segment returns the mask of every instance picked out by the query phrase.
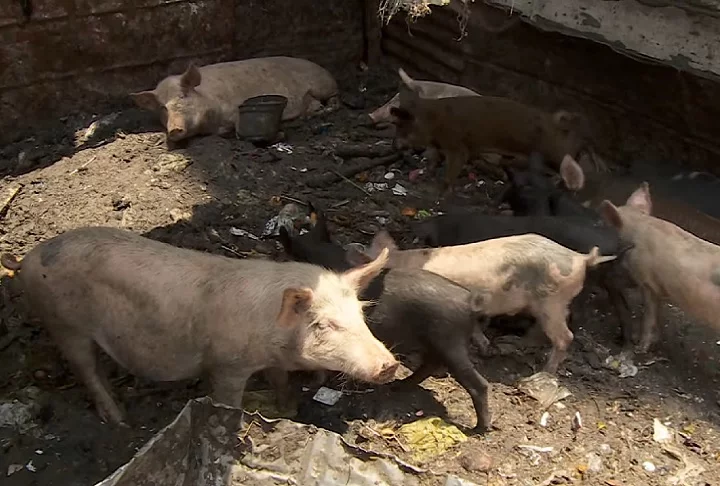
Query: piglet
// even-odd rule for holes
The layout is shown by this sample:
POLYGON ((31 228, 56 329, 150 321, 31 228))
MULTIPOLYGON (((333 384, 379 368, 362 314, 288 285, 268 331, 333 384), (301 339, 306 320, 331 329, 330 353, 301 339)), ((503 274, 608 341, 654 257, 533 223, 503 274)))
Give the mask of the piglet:
POLYGON ((338 273, 305 263, 282 263, 263 260, 239 260, 178 248, 114 228, 93 227, 71 230, 37 245, 20 263, 11 255, 3 253, 0 263, 16 274, 30 308, 43 322, 79 378, 85 383, 102 419, 119 424, 125 420, 96 364, 95 345, 132 373, 156 381, 175 381, 208 374, 212 383, 214 400, 240 408, 246 381, 253 373, 267 368, 336 370, 363 380, 382 384, 392 380, 399 363, 381 342, 367 329, 358 295, 382 270, 387 258, 387 251, 367 265, 338 273))
POLYGON ((406 141, 413 146, 426 146, 435 145, 446 160, 446 173, 443 187, 450 191, 461 170, 471 157, 478 157, 485 153, 493 153, 524 158, 533 151, 540 152, 557 171, 565 158, 575 159, 584 151, 589 150, 587 130, 580 115, 562 111, 551 114, 508 98, 485 96, 465 96, 437 99, 424 99, 420 97, 416 88, 406 86, 400 90, 400 106, 389 109, 397 129, 397 138, 406 141))
POLYGON ((635 246, 625 257, 624 263, 641 289, 644 303, 644 314, 642 322, 642 334, 637 350, 642 353, 647 352, 655 339, 660 300, 668 300, 699 320, 720 329, 720 247, 700 238, 668 221, 652 216, 653 206, 648 182, 644 182, 629 197, 624 206, 618 207, 606 199, 600 204, 600 210, 604 218, 618 230, 623 241, 635 246))
POLYGON ((375 235, 367 256, 374 257, 386 248, 390 249, 388 268, 424 269, 441 275, 471 290, 474 294, 473 301, 475 310, 489 317, 525 313, 532 315, 540 324, 553 346, 545 366, 546 371, 554 373, 565 358, 573 336, 566 323, 569 304, 582 290, 587 269, 602 263, 615 260, 616 256, 600 256, 598 248, 594 246, 587 255, 574 252, 542 236, 534 234, 497 238, 477 243, 428 249, 399 250, 391 236, 384 230, 375 235))
MULTIPOLYGON (((366 319, 373 334, 400 356, 420 353, 421 365, 413 374, 400 382, 409 385, 418 385, 441 366, 447 366, 451 374, 469 393, 475 407, 477 419, 476 429, 480 431, 487 429, 491 422, 488 401, 489 383, 478 372, 470 360, 469 344, 472 339, 485 352, 490 344, 485 336, 478 328, 478 321, 484 317, 476 311, 476 305, 471 292, 462 286, 434 273, 418 269, 392 269, 381 272, 361 294, 361 299, 377 303, 366 308, 366 319)), ((331 240, 322 211, 317 211, 314 218, 317 222, 309 233, 292 238, 284 228, 280 228, 280 240, 289 255, 298 260, 321 265, 336 271, 345 271, 352 266, 346 258, 345 250, 331 240)), ((368 260, 360 253, 351 251, 350 258, 353 263, 367 264, 368 260)))
POLYGON ((305 115, 315 114, 321 110, 323 103, 333 103, 336 99, 338 89, 335 79, 326 69, 305 59, 279 56, 219 63, 198 67, 191 64, 183 74, 169 76, 159 82, 154 90, 131 93, 130 97, 139 107, 155 113, 161 120, 166 129, 168 141, 176 142, 198 135, 216 134, 223 135, 234 133, 238 120, 238 107, 248 98, 263 95, 277 94, 287 97, 288 101, 282 115, 282 120, 290 120, 305 115))

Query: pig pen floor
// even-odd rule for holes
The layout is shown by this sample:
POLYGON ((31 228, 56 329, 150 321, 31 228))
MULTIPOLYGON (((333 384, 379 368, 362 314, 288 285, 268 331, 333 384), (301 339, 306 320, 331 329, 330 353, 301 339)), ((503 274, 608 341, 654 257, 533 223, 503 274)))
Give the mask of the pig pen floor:
MULTIPOLYGON (((340 243, 366 242, 383 225, 406 247, 412 246, 411 219, 440 208, 433 198, 434 176, 417 173, 426 163, 417 157, 404 157, 350 177, 309 187, 304 183, 326 173, 392 153, 388 135, 362 126, 357 116, 389 99, 397 83, 389 70, 349 84, 341 110, 307 121, 284 124, 285 145, 262 149, 234 140, 211 136, 192 140, 186 147, 168 151, 163 134, 148 116, 131 108, 107 117, 74 116, 0 151, 0 170, 16 175, 4 177, 0 185, 2 196, 22 185, 0 222, 0 250, 23 255, 37 243, 72 228, 88 225, 118 226, 172 244, 238 258, 250 255, 280 259, 274 243, 241 236, 242 230, 260 236, 266 222, 291 200, 311 201, 328 212, 332 232, 340 243), (366 182, 387 184, 367 193, 366 182)), ((713 484, 720 482, 720 410, 717 361, 720 337, 686 320, 676 309, 665 306, 663 337, 652 356, 637 363, 637 375, 623 378, 603 365, 607 356, 617 354, 617 325, 603 293, 590 288, 582 294, 584 314, 575 320, 576 338, 558 379, 573 394, 549 407, 546 426, 539 404, 517 390, 517 380, 539 370, 548 349, 510 335, 493 336, 498 355, 477 360, 478 369, 492 382, 491 404, 495 429, 483 436, 475 435, 420 465, 438 473, 451 472, 476 483, 497 485, 600 484, 614 485, 713 484), (653 440, 653 422, 656 418, 678 433, 671 445, 653 440), (576 413, 581 417, 581 428, 572 427, 576 413)), ((0 317, 0 445, 0 473, 3 485, 92 485, 129 460, 148 439, 172 420, 188 399, 207 392, 204 382, 159 385, 135 379, 103 358, 113 386, 127 412, 131 428, 125 430, 100 423, 81 385, 77 383, 40 325, 24 318, 8 280, 3 278, 0 317)), ((414 390, 392 393, 381 387, 365 393, 360 385, 347 385, 347 393, 332 407, 311 400, 315 390, 296 386, 300 401, 294 419, 330 429, 367 448, 388 452, 416 465, 410 446, 387 431, 422 417, 439 416, 461 428, 475 425, 470 397, 449 377, 432 377, 414 390)), ((502 185, 494 178, 471 167, 453 204, 486 208, 502 185)), ((258 378, 248 389, 261 390, 266 387, 258 378)))

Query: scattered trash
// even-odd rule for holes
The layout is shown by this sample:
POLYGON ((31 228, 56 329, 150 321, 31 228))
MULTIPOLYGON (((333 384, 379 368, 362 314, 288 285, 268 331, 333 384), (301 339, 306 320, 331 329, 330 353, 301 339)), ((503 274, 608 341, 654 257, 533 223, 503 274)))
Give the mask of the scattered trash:
POLYGON ((599 473, 603 468, 603 463, 601 458, 595 452, 591 452, 586 455, 588 470, 594 473, 599 473))
POLYGON ((388 218, 380 216, 377 216, 375 219, 379 224, 384 225, 388 222, 388 218))
POLYGON ((285 152, 283 153, 292 154, 293 152, 293 147, 289 144, 281 142, 275 144, 270 146, 270 148, 272 148, 280 152, 285 152))
POLYGON ((99 129, 109 125, 119 116, 119 113, 113 113, 92 122, 81 134, 77 136, 75 142, 75 146, 78 147, 88 141, 97 131, 99 129))
POLYGON ((392 180, 395 178, 395 174, 392 172, 387 172, 384 176, 385 179, 388 180, 392 180))
POLYGON ((0 403, 0 427, 10 427, 15 428, 21 432, 26 431, 34 425, 32 422, 34 415, 34 405, 24 403, 14 399, 12 402, 0 403))
POLYGON ((642 466, 644 470, 650 473, 654 472, 656 469, 656 467, 652 462, 646 461, 642 463, 642 466))
POLYGON ((414 217, 418 214, 418 210, 414 208, 410 207, 404 207, 401 211, 401 215, 408 217, 414 217))
POLYGON ((548 418, 549 420, 550 415, 548 412, 544 412, 541 417, 540 422, 539 422, 542 427, 547 427, 548 423, 548 418))
POLYGON ((342 392, 338 390, 331 389, 323 386, 319 388, 315 395, 313 396, 313 400, 317 401, 326 405, 331 406, 336 404, 342 396, 342 392))
POLYGON ((657 418, 653 418, 653 440, 659 443, 671 441, 673 437, 671 430, 660 422, 657 418))
POLYGON ((389 186, 388 185, 387 183, 379 183, 367 182, 364 187, 366 191, 370 193, 375 192, 381 192, 387 190, 389 186))
POLYGON ((40 449, 35 450, 35 452, 37 455, 43 455, 44 453, 44 451, 40 449))
POLYGON ((289 203, 284 206, 277 215, 270 219, 266 224, 261 236, 263 238, 270 236, 278 236, 280 227, 284 227, 288 232, 290 236, 295 236, 299 227, 306 224, 309 220, 307 212, 298 205, 294 203, 289 203))
POLYGON ((572 419, 571 430, 575 432, 582 428, 582 418, 579 412, 580 411, 576 411, 572 419))
POLYGON ((432 215, 429 211, 425 210, 418 210, 417 213, 416 218, 418 219, 422 219, 427 218, 432 216, 432 215))
POLYGON ((37 470, 35 466, 34 467, 33 462, 31 459, 25 466, 26 469, 31 472, 36 472, 37 470))
POLYGON ((260 240, 260 238, 246 230, 234 227, 231 227, 230 232, 233 236, 243 237, 247 237, 254 240, 260 240))
POLYGON ((438 417, 430 417, 406 424, 402 425, 398 431, 402 436, 405 442, 413 450, 413 458, 418 461, 423 461, 441 454, 456 444, 467 440, 467 436, 455 426, 448 423, 438 417))
POLYGON ((398 184, 396 184, 392 189, 392 193, 397 196, 407 196, 407 191, 402 185, 398 184))
POLYGON ((543 409, 571 395, 571 393, 567 388, 560 386, 556 376, 546 372, 540 372, 520 380, 517 385, 517 389, 538 401, 543 409))
POLYGON ((445 481, 444 486, 479 486, 477 484, 450 474, 445 481))
POLYGON ((410 182, 415 182, 418 178, 419 176, 424 174, 424 169, 415 169, 411 171, 410 170, 408 178, 410 182))
POLYGON ((601 454, 605 455, 609 455, 613 453, 614 452, 611 446, 608 444, 602 443, 599 448, 601 454))
POLYGON ((10 464, 7 471, 7 476, 10 476, 15 473, 25 468, 22 464, 10 464))
POLYGON ((607 426, 604 422, 601 421, 597 423, 597 426, 598 430, 603 430, 608 427, 607 426))
POLYGON ((551 452, 555 449, 551 446, 541 446, 529 445, 521 444, 516 446, 520 449, 534 451, 532 452, 547 453, 551 452))
POLYGON ((696 425, 691 423, 684 426, 683 426, 681 430, 685 433, 691 435, 695 433, 696 429, 696 425))
POLYGON ((637 375, 639 369, 634 364, 629 354, 622 353, 617 356, 608 356, 603 364, 608 368, 617 371, 620 378, 633 377, 637 375))

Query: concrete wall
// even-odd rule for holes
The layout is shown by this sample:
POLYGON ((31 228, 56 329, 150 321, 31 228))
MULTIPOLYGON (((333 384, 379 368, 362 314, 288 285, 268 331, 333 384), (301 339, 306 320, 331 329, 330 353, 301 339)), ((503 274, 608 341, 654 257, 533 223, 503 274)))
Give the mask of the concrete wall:
POLYGON ((151 87, 167 74, 181 72, 190 60, 205 63, 274 54, 303 56, 321 64, 338 73, 350 62, 359 62, 363 54, 363 1, 345 0, 321 2, 298 0, 291 2, 280 0, 132 0, 32 0, 34 11, 28 21, 23 15, 20 2, 15 0, 0 1, 0 142, 7 141, 31 128, 36 123, 80 109, 91 111, 99 105, 111 101, 125 101, 126 92, 151 87))
POLYGON ((411 74, 422 79, 431 79, 464 85, 490 95, 508 96, 549 109, 564 108, 581 110, 589 117, 601 152, 615 161, 626 162, 637 158, 675 160, 719 172, 717 161, 720 156, 720 84, 662 65, 640 62, 620 54, 599 43, 540 30, 524 22, 500 34, 492 34, 480 26, 480 16, 495 25, 502 23, 502 18, 493 18, 486 9, 497 10, 480 2, 473 4, 466 37, 460 41, 457 14, 464 7, 456 0, 447 7, 435 7, 432 14, 408 25, 400 15, 383 30, 382 48, 411 74))

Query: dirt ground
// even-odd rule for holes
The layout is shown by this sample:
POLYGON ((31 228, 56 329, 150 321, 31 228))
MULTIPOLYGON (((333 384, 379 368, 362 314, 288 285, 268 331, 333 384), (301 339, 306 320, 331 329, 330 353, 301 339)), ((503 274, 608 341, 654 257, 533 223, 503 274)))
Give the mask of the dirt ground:
MULTIPOLYGON (((397 84, 390 71, 362 74, 347 86, 341 110, 306 121, 289 122, 282 127, 291 153, 214 136, 195 139, 186 146, 168 151, 162 129, 145 113, 131 108, 103 118, 80 114, 57 121, 56 126, 0 150, 0 172, 7 174, 0 184, 2 195, 19 183, 23 185, 0 221, 0 250, 23 255, 39 242, 75 227, 94 225, 121 227, 172 244, 238 258, 250 256, 283 258, 274 243, 236 235, 240 229, 260 236, 266 223, 287 201, 311 201, 328 212, 331 230, 340 243, 367 242, 380 227, 387 227, 403 247, 415 246, 409 228, 412 210, 438 211, 448 204, 489 209, 489 200, 503 187, 494 177, 470 167, 455 199, 438 204, 433 195, 437 175, 416 172, 426 164, 419 156, 407 156, 352 177, 308 188, 307 181, 359 161, 337 155, 349 146, 374 146, 372 155, 391 153, 389 133, 362 127, 358 116, 388 100, 397 84), (388 183, 387 189, 366 192, 366 182, 388 183), (398 183, 408 194, 399 196, 391 190, 398 183)), ((432 377, 413 391, 391 392, 382 387, 370 391, 359 385, 346 385, 346 394, 332 407, 311 400, 315 390, 296 383, 300 398, 294 419, 333 430, 364 447, 397 454, 401 459, 440 472, 450 472, 479 484, 512 485, 587 484, 610 485, 719 484, 720 476, 719 336, 688 320, 673 307, 665 306, 663 336, 652 357, 639 362, 636 376, 623 378, 603 365, 607 356, 617 354, 617 323, 601 290, 589 288, 582 294, 584 315, 574 320, 576 338, 558 379, 573 395, 549 406, 546 424, 539 403, 517 389, 517 381, 540 370, 547 348, 496 328, 490 334, 501 354, 476 360, 478 368, 492 384, 491 404, 495 429, 484 435, 473 435, 474 413, 468 394, 449 377, 432 377), (413 460, 413 449, 395 432, 400 424, 436 415, 468 432, 469 439, 428 460, 413 460), (677 433, 670 445, 652 439, 655 418, 677 433), (573 427, 573 416, 581 416, 581 428, 573 427)), ((127 411, 131 428, 123 429, 101 423, 87 397, 41 326, 27 318, 7 278, 2 281, 0 316, 0 415, 7 422, 12 409, 19 425, 0 427, 0 475, 5 486, 92 485, 123 464, 152 436, 171 421, 189 398, 203 395, 208 387, 199 381, 160 385, 135 379, 103 357, 115 391, 127 411)), ((264 390, 267 386, 258 378, 249 390, 264 390)))

